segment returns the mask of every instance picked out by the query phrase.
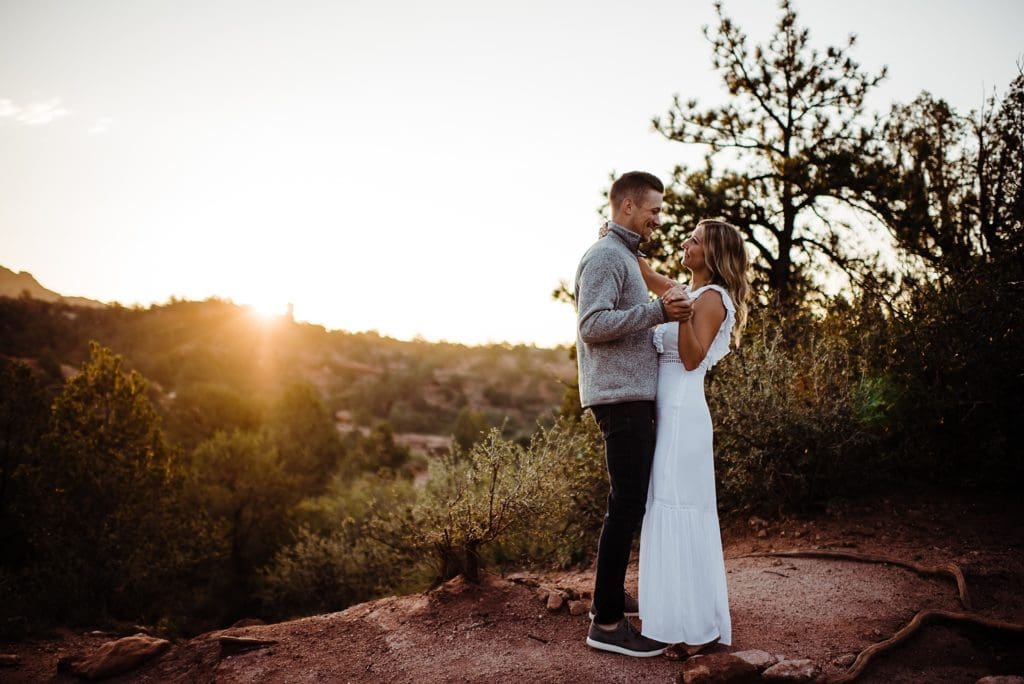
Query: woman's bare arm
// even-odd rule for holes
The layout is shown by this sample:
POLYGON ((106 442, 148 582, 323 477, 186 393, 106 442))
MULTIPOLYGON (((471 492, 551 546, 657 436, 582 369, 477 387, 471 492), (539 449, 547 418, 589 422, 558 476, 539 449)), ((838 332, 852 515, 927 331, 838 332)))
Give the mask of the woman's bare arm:
POLYGON ((726 315, 726 311, 720 293, 710 289, 697 298, 693 304, 693 314, 690 319, 679 324, 678 352, 685 368, 690 371, 696 369, 704 359, 713 340, 726 315))
POLYGON ((670 289, 678 284, 671 279, 656 272, 644 258, 638 257, 638 260, 645 283, 651 292, 660 297, 670 289))

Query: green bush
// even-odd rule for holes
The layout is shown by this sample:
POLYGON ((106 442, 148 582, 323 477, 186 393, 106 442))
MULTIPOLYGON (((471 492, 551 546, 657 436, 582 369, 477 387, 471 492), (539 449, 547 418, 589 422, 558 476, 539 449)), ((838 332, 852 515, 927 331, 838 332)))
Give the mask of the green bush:
POLYGON ((38 529, 38 498, 33 476, 39 466, 40 444, 48 429, 49 417, 49 402, 39 377, 28 365, 0 357, 0 550, 0 636, 17 636, 29 626, 27 617, 36 611, 31 598, 40 596, 38 583, 34 581, 34 559, 37 554, 33 541, 33 529, 38 529))
POLYGON ((322 495, 305 499, 298 505, 295 514, 299 525, 323 536, 329 536, 347 519, 363 526, 380 511, 394 511, 407 507, 415 501, 418 490, 411 480, 403 473, 382 469, 371 472, 362 472, 354 476, 341 472, 334 477, 322 495))
POLYGON ((917 288, 909 307, 913 315, 897 321, 893 343, 897 352, 893 366, 893 379, 902 388, 897 407, 901 443, 898 455, 906 475, 945 484, 1018 489, 1024 478, 1024 451, 1021 447, 1024 430, 1019 412, 1024 389, 1024 327, 1024 269, 1018 257, 998 262, 975 265, 960 272, 955 282, 930 284, 917 288))
POLYGON ((484 414, 466 407, 459 412, 451 429, 451 433, 456 445, 464 450, 469 449, 476 443, 485 437, 487 431, 492 427, 484 414))
POLYGON ((296 478, 285 470, 274 445, 262 434, 235 431, 218 433, 198 446, 194 453, 190 494, 198 508, 212 520, 217 530, 215 548, 222 560, 208 580, 213 591, 213 602, 206 610, 225 619, 235 618, 258 607, 253 595, 258 585, 258 568, 267 563, 282 546, 289 541, 293 525, 293 510, 301 497, 296 478))
POLYGON ((402 507, 393 498, 380 507, 367 532, 376 540, 401 551, 407 563, 429 565, 435 581, 442 581, 460 574, 475 582, 483 565, 547 561, 569 564, 587 557, 594 550, 603 515, 607 485, 600 432, 590 417, 580 421, 570 418, 559 419, 551 428, 540 428, 526 446, 504 438, 496 427, 466 452, 454 445, 450 453, 432 463, 426 485, 416 490, 415 500, 402 507))
POLYGON ((394 511, 410 506, 417 494, 412 481, 384 468, 374 472, 361 472, 354 476, 342 470, 334 476, 323 495, 303 500, 294 512, 300 526, 294 541, 278 551, 271 562, 260 571, 260 594, 266 613, 282 617, 313 612, 339 610, 351 604, 395 591, 416 579, 401 551, 366 534, 367 522, 381 511, 394 511))
POLYGON ((864 365, 857 349, 873 331, 850 306, 838 302, 821 318, 805 316, 788 320, 759 312, 742 344, 716 368, 707 392, 715 431, 715 451, 719 506, 724 512, 753 510, 802 509, 862 491, 886 476, 893 464, 883 448, 889 422, 891 383, 885 375, 864 365))
POLYGON ((315 494, 321 492, 343 458, 343 447, 336 429, 333 415, 320 398, 315 387, 305 382, 292 382, 286 386, 269 409, 266 424, 267 437, 276 447, 281 465, 290 477, 294 477, 303 494, 315 494))
POLYGON ((148 399, 146 383, 137 373, 123 374, 120 357, 94 343, 91 347, 91 357, 77 376, 69 380, 53 404, 49 429, 35 463, 24 472, 23 486, 31 490, 25 506, 28 516, 27 542, 33 554, 26 572, 40 591, 33 599, 38 614, 62 620, 93 622, 108 618, 153 620, 182 608, 180 599, 198 587, 197 571, 209 559, 209 529, 202 513, 187 505, 183 495, 186 472, 184 464, 165 444, 156 413, 148 399))
POLYGON ((499 429, 493 429, 467 452, 462 452, 456 444, 447 455, 432 463, 427 482, 412 505, 398 511, 382 511, 371 532, 375 538, 402 550, 411 562, 432 562, 436 581, 443 581, 461 574, 469 581, 478 581, 482 561, 481 552, 498 539, 524 529, 550 512, 551 497, 545 486, 549 481, 550 461, 545 460, 540 452, 503 439, 499 429))
POLYGON ((365 472, 374 472, 380 469, 386 469, 392 471, 405 471, 410 464, 411 453, 409 448, 396 442, 391 425, 387 421, 378 422, 365 436, 357 432, 351 433, 349 440, 350 446, 338 472, 335 477, 341 476, 347 480, 365 472))
POLYGON ((349 519, 327 535, 305 528, 300 529, 297 540, 277 553, 269 566, 262 571, 260 594, 267 612, 283 617, 337 611, 356 603, 393 592, 403 576, 404 566, 397 551, 364 535, 359 525, 349 519))
POLYGON ((563 567, 589 560, 595 552, 606 506, 608 483, 603 438, 591 414, 587 413, 579 419, 561 416, 551 427, 539 427, 529 442, 528 450, 543 464, 539 484, 543 500, 543 513, 534 519, 531 524, 499 539, 490 550, 490 561, 501 564, 554 563, 563 567))
POLYGON ((165 422, 167 434, 169 441, 190 452, 200 443, 212 437, 217 431, 258 431, 262 425, 264 409, 261 402, 245 396, 230 386, 211 382, 201 382, 184 386, 169 402, 165 422))

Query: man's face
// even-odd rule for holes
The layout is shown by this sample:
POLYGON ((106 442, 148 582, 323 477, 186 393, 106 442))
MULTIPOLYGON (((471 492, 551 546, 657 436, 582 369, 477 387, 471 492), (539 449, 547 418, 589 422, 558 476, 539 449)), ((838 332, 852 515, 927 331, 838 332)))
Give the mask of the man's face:
MULTIPOLYGON (((630 225, 625 227, 642 236, 645 241, 649 240, 654 231, 660 227, 660 214, 662 209, 663 197, 662 193, 649 189, 644 194, 638 202, 634 203, 630 215, 630 225)), ((629 199, 624 201, 633 201, 629 199)))

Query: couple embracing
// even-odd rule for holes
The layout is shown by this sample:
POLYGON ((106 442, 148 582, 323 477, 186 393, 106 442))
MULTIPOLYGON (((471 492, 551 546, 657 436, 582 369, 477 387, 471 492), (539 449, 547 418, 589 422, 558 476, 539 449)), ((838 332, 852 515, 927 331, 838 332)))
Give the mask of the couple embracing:
POLYGON ((652 270, 637 249, 659 227, 664 188, 658 178, 646 172, 630 172, 615 180, 610 191, 612 218, 601 238, 584 254, 576 274, 577 348, 581 404, 591 410, 604 437, 610 492, 598 549, 588 645, 594 648, 637 657, 657 656, 673 645, 731 644, 731 629, 724 563, 716 504, 711 417, 704 396, 704 372, 729 352, 730 336, 738 340, 746 319, 748 259, 741 236, 733 225, 717 220, 701 220, 681 246, 691 280, 687 288, 652 270), (636 530, 641 529, 638 599, 626 594, 623 583, 636 530), (642 632, 637 631, 627 616, 641 618, 642 632))

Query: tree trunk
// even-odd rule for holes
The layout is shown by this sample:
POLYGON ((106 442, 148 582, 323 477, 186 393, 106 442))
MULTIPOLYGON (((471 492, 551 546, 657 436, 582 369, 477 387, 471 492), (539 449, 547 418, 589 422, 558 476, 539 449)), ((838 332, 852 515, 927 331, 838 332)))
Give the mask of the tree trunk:
POLYGON ((466 581, 475 584, 480 582, 480 559, 477 550, 478 544, 471 542, 464 547, 464 564, 463 575, 466 581))

